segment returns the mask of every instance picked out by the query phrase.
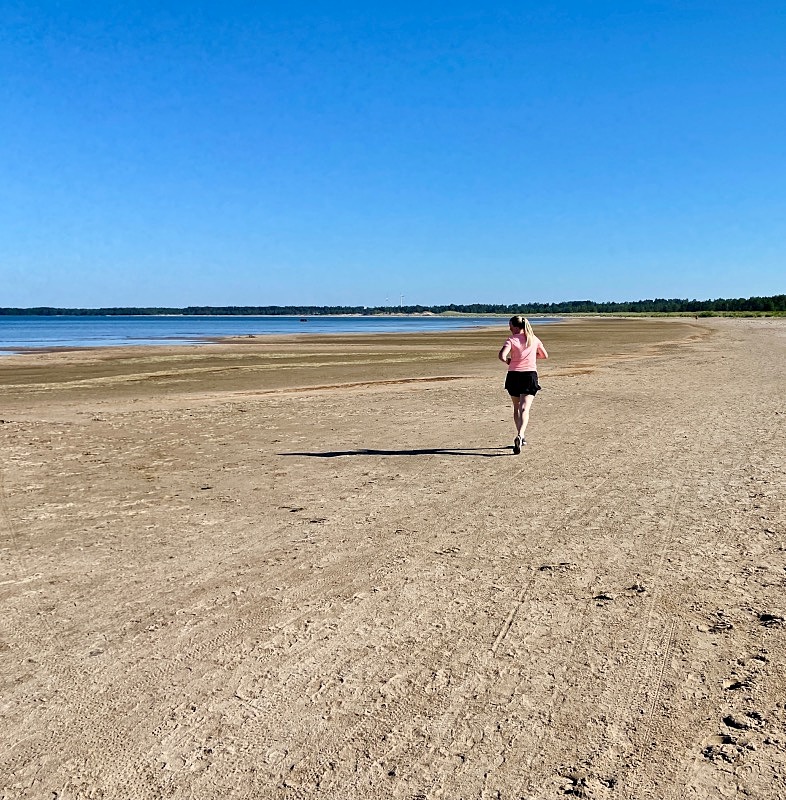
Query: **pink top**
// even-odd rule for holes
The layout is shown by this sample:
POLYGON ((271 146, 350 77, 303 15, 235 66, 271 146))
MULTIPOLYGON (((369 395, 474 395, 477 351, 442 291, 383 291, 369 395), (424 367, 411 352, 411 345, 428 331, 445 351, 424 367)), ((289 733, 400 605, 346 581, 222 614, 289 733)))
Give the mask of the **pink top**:
POLYGON ((526 336, 523 332, 519 334, 513 334, 506 340, 501 354, 503 359, 509 355, 511 359, 509 366, 509 371, 536 371, 536 358, 548 358, 548 354, 539 339, 533 335, 529 346, 526 346, 526 336))

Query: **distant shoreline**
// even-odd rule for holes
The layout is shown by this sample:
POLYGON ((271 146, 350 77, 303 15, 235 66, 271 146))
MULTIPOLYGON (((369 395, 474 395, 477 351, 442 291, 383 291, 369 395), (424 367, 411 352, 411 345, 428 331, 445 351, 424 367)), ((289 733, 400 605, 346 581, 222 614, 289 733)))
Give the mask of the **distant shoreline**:
POLYGON ((702 300, 682 298, 659 298, 628 301, 597 301, 588 299, 552 302, 498 303, 446 303, 429 305, 417 304, 390 306, 289 304, 285 305, 244 305, 137 306, 69 307, 40 306, 30 307, 0 307, 0 316, 230 316, 234 317, 251 316, 313 317, 336 316, 380 317, 389 316, 443 317, 458 316, 507 316, 515 314, 557 316, 572 314, 635 314, 724 315, 728 314, 757 315, 786 315, 786 293, 768 296, 753 296, 745 298, 719 298, 702 300))
MULTIPOLYGON (((0 316, 0 356, 24 352, 34 352, 145 346, 180 346, 193 347, 227 340, 244 341, 261 341, 280 336, 308 337, 312 342, 315 336, 365 334, 373 335, 430 332, 446 332, 486 327, 503 328, 508 317, 485 315, 438 316, 432 315, 381 315, 372 317, 353 315, 322 315, 311 317, 286 315, 206 316, 198 315, 74 316, 0 316)), ((557 320, 553 317, 533 317, 533 324, 548 324, 557 320)))
POLYGON ((619 301, 571 300, 557 302, 497 303, 450 303, 371 306, 359 305, 316 305, 307 303, 282 305, 232 305, 220 306, 200 305, 178 306, 107 306, 82 308, 57 306, 0 307, 0 317, 8 316, 125 317, 131 316, 218 317, 327 317, 331 316, 382 317, 503 317, 515 314, 556 317, 571 314, 678 315, 682 316, 703 315, 786 316, 786 293, 776 295, 710 299, 664 298, 619 301))
MULTIPOLYGON (((128 318, 151 319, 155 318, 186 319, 298 319, 302 320, 354 318, 361 319, 391 319, 398 318, 453 319, 492 318, 507 319, 512 315, 508 312, 473 313, 467 312, 455 312, 433 313, 415 312, 362 314, 352 313, 261 314, 203 314, 145 313, 116 314, 104 313, 49 313, 43 314, 29 313, 9 314, 0 309, 0 319, 43 318, 95 319, 100 318, 128 318)), ((649 318, 781 318, 786 316, 786 311, 642 311, 548 312, 522 313, 529 319, 547 319, 618 318, 622 319, 649 318)))

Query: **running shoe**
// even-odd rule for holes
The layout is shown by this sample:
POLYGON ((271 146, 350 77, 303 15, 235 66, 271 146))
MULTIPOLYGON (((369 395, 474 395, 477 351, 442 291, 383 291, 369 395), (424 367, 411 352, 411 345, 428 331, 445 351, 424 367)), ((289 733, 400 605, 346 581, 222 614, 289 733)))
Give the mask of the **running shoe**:
POLYGON ((522 437, 516 436, 514 440, 513 449, 513 454, 516 455, 520 454, 521 451, 522 437))

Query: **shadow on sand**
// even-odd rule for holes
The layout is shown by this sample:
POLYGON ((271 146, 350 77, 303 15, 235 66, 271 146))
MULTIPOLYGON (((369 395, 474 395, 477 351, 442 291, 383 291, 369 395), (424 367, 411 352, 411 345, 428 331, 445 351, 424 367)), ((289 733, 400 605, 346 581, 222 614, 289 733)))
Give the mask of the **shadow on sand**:
POLYGON ((313 452, 295 452, 279 453, 280 456, 301 456, 320 458, 331 458, 353 456, 409 456, 426 455, 480 457, 498 457, 508 455, 513 447, 507 446, 493 448, 431 448, 394 450, 372 449, 361 449, 337 451, 313 452))

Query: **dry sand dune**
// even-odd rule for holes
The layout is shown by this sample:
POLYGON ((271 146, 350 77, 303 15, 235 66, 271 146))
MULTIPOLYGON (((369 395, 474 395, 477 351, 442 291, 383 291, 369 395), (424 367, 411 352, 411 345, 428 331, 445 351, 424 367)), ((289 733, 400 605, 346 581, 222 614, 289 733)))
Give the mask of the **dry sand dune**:
POLYGON ((786 320, 587 320, 541 329, 549 352, 523 455, 512 457, 510 414, 497 354, 505 329, 446 335, 249 339, 200 347, 32 354, 0 360, 2 463, 0 470, 0 675, 2 679, 0 799, 277 798, 380 798, 467 800, 770 798, 786 797, 786 514, 784 507, 786 320))

